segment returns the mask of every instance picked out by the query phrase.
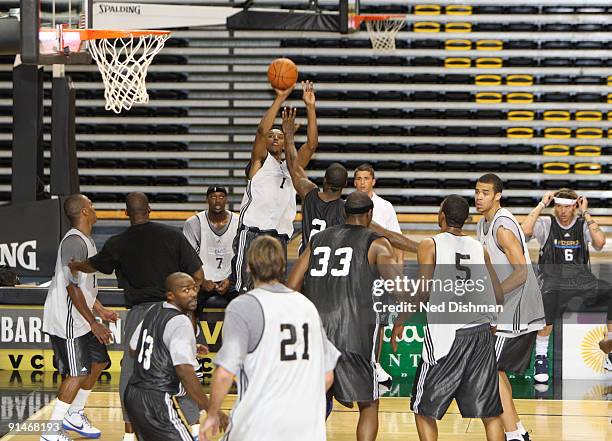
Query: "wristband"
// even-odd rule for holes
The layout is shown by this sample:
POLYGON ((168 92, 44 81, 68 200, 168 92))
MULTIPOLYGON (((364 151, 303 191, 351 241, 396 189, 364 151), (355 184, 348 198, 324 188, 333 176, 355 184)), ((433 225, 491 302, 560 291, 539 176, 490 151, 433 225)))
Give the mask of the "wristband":
POLYGON ((595 220, 591 220, 587 222, 587 227, 589 227, 594 224, 596 224, 596 221, 595 220))
POLYGON ((586 211, 585 209, 585 211, 580 213, 581 216, 584 217, 587 215, 591 215, 590 214, 587 209, 586 211))
POLYGON ((542 205, 543 208, 546 208, 546 204, 543 204, 545 203, 541 201, 537 204, 539 205, 537 206, 542 205))

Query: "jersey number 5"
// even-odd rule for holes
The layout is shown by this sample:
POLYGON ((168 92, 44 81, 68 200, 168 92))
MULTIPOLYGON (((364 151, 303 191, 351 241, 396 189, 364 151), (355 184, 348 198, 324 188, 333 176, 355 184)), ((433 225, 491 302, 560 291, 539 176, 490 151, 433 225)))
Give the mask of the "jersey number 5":
MULTIPOLYGON (((297 360, 297 354, 295 350, 292 346, 296 344, 297 338, 296 327, 292 324, 280 324, 280 330, 283 335, 287 331, 289 331, 289 337, 282 340, 280 346, 280 357, 281 361, 292 361, 297 360)), ((304 360, 309 360, 309 327, 307 323, 303 323, 302 328, 303 332, 304 350, 301 358, 304 360)))
MULTIPOLYGON (((343 277, 349 274, 352 257, 353 253, 353 249, 349 247, 343 247, 336 250, 335 249, 334 256, 341 256, 339 262, 339 268, 332 268, 330 272, 331 276, 338 277, 343 277)), ((310 271, 310 275, 313 277, 322 277, 326 275, 328 271, 329 261, 331 254, 331 247, 316 247, 313 252, 313 256, 321 256, 317 261, 316 265, 321 267, 319 268, 313 267, 310 271)))

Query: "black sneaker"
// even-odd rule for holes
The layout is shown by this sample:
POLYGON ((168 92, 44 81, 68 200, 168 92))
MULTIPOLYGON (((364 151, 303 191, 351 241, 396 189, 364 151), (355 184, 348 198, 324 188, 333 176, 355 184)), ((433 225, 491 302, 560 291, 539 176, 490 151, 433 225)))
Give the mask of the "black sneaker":
POLYGON ((548 368, 548 364, 547 357, 542 355, 538 355, 535 359, 534 368, 535 369, 534 380, 538 383, 547 383, 549 379, 548 368))

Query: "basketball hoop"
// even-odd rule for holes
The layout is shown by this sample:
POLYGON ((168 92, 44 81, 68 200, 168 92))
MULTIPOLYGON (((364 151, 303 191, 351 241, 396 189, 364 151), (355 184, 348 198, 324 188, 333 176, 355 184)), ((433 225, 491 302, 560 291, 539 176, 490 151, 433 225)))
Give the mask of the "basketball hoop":
POLYGON ((370 38, 373 49, 378 52, 389 52, 395 50, 395 38, 398 32, 404 27, 406 20, 406 15, 384 15, 354 15, 355 27, 357 30, 363 21, 366 23, 366 27, 370 38))
POLYGON ((41 31, 41 43, 43 34, 54 33, 55 37, 49 39, 59 42, 58 47, 52 47, 50 51, 76 52, 80 51, 84 41, 88 41, 88 49, 91 56, 96 62, 101 73, 105 89, 106 110, 111 110, 117 114, 124 110, 130 110, 133 104, 146 104, 149 100, 145 82, 147 71, 153 59, 162 49, 170 35, 170 31, 144 30, 109 30, 60 28, 41 31))

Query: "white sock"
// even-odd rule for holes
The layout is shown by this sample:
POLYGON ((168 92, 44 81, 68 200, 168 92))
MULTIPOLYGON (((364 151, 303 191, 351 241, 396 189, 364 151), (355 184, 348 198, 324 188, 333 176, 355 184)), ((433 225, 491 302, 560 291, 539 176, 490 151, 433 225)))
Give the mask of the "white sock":
POLYGON ((195 424, 191 426, 191 432, 194 437, 199 435, 200 425, 201 424, 195 424))
POLYGON ((523 435, 527 433, 527 431, 523 425, 521 421, 519 421, 515 424, 517 425, 517 430, 520 431, 521 435, 523 435))
POLYGON ((136 441, 135 434, 136 433, 125 433, 123 439, 123 441, 136 441))
POLYGON ((57 421, 61 422, 70 408, 70 403, 66 403, 58 399, 57 399, 50 418, 50 421, 57 422, 57 421))
POLYGON ((549 336, 540 336, 538 335, 536 339, 536 356, 543 355, 543 356, 547 356, 548 350, 549 336))
POLYGON ((80 389, 79 390, 69 409, 69 414, 77 413, 84 410, 85 404, 91 391, 92 390, 88 390, 80 389))
POLYGON ((522 441, 523 438, 520 430, 516 430, 516 431, 509 432, 505 432, 506 438, 506 440, 511 441, 522 441))

